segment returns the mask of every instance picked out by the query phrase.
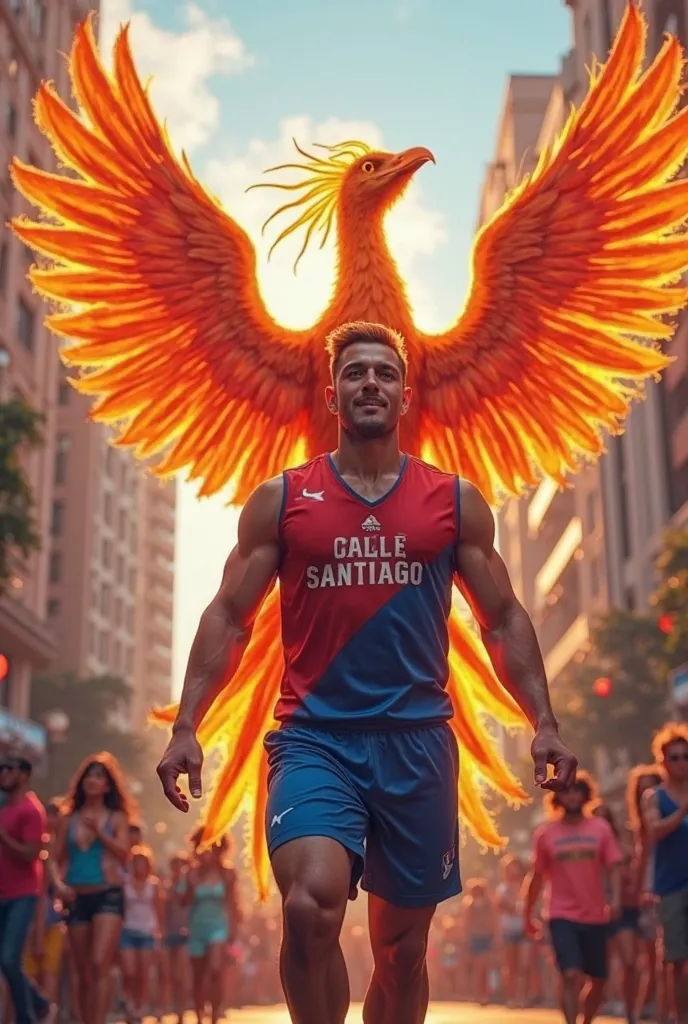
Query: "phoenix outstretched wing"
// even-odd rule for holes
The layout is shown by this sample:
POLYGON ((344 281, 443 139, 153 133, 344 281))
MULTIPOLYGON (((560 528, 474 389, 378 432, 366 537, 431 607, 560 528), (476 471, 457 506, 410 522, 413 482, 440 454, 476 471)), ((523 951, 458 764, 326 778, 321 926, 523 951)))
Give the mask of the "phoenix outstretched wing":
POLYGON ((98 56, 90 18, 78 29, 70 59, 70 74, 82 116, 74 114, 46 83, 35 98, 35 119, 52 144, 59 161, 78 176, 50 174, 14 160, 12 175, 16 187, 48 217, 38 224, 19 217, 13 224, 15 234, 49 260, 48 267, 32 268, 31 281, 39 293, 63 306, 48 319, 49 328, 73 342, 61 352, 66 363, 83 370, 75 385, 83 393, 96 396, 91 418, 120 428, 118 444, 132 446, 137 457, 163 456, 154 471, 167 476, 187 468, 191 479, 202 479, 200 494, 212 494, 231 480, 236 485, 235 500, 240 501, 261 481, 291 462, 305 431, 307 397, 312 390, 308 335, 284 330, 267 313, 256 282, 254 247, 246 234, 199 185, 187 163, 173 156, 165 131, 157 121, 134 67, 126 28, 117 38, 113 76, 107 75, 98 56))
POLYGON ((688 157, 688 107, 675 114, 681 94, 682 51, 676 38, 668 38, 654 63, 642 74, 646 25, 635 4, 630 4, 607 64, 596 77, 579 111, 573 111, 554 150, 543 153, 532 176, 521 183, 475 240, 472 289, 462 317, 444 336, 425 336, 423 362, 416 389, 422 408, 420 430, 427 459, 440 465, 454 465, 493 501, 500 492, 519 494, 544 474, 560 482, 586 457, 596 457, 603 449, 602 430, 616 431, 643 379, 660 372, 671 361, 657 349, 658 340, 670 338, 674 328, 661 317, 678 311, 688 300, 688 289, 676 284, 688 267, 688 180, 671 181, 688 157))

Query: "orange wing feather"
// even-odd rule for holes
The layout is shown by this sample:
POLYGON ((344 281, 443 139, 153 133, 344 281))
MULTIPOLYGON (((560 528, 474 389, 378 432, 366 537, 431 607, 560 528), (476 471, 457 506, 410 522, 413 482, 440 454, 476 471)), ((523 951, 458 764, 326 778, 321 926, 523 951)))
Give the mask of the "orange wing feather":
POLYGON ((519 494, 544 474, 562 483, 583 459, 603 452, 602 430, 616 431, 643 379, 658 373, 671 361, 659 351, 634 339, 669 339, 674 328, 660 317, 677 312, 688 300, 688 289, 674 284, 688 268, 688 180, 671 181, 688 157, 688 107, 674 114, 681 95, 682 51, 676 38, 668 38, 652 66, 642 75, 646 25, 635 4, 630 4, 608 61, 578 111, 573 111, 553 151, 543 153, 532 176, 521 183, 476 238, 473 257, 473 286, 463 315, 446 335, 426 338, 417 390, 422 407, 420 430, 426 457, 435 464, 458 466, 493 502, 501 492, 519 494))
POLYGON ((201 494, 212 494, 233 479, 240 500, 263 479, 280 471, 292 460, 306 429, 307 398, 312 390, 308 336, 284 329, 269 317, 258 291, 254 247, 246 234, 199 185, 185 161, 176 160, 134 69, 126 29, 117 39, 113 77, 108 76, 98 59, 91 18, 78 29, 70 60, 70 74, 83 117, 74 114, 46 83, 35 98, 35 119, 64 165, 77 173, 79 178, 47 173, 14 160, 12 173, 15 186, 51 219, 38 224, 19 217, 12 226, 19 237, 52 262, 48 269, 33 268, 30 277, 38 292, 68 308, 49 316, 48 327, 73 343, 61 351, 66 364, 89 370, 74 382, 79 391, 96 397, 91 418, 121 428, 118 444, 132 446, 137 457, 164 456, 153 471, 167 476, 189 468, 191 479, 203 479, 201 494))

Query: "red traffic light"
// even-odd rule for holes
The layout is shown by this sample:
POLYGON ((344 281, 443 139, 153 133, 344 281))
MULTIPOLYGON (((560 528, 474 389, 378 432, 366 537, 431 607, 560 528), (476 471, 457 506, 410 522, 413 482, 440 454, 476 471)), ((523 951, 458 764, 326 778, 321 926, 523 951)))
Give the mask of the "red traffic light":
POLYGON ((599 677, 594 682, 592 688, 595 695, 599 697, 607 697, 610 695, 612 688, 612 680, 607 677, 599 677))
POLYGON ((4 680, 7 676, 9 672, 9 660, 4 654, 0 654, 0 680, 4 680))
POLYGON ((664 633, 668 635, 672 633, 674 628, 674 616, 669 613, 663 613, 658 620, 659 629, 664 633))

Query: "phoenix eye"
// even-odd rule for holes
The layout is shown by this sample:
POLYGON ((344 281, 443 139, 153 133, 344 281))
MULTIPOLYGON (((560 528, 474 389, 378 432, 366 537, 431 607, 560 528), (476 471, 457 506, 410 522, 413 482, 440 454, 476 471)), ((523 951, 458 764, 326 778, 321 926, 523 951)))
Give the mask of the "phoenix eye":
POLYGON ((362 171, 366 174, 371 174, 375 169, 375 164, 371 161, 367 161, 362 164, 362 171))

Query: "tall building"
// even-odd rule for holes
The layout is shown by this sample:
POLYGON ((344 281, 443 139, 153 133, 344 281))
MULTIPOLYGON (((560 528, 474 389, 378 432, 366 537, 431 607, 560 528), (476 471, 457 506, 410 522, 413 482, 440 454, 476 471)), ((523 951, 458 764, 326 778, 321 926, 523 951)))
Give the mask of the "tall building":
MULTIPOLYGON (((654 561, 661 545, 662 532, 669 522, 688 524, 688 313, 682 312, 670 350, 675 359, 660 382, 647 384, 645 401, 632 408, 623 436, 608 439, 608 453, 599 466, 606 543, 606 569, 609 603, 631 609, 643 609, 654 586, 654 561)), ((580 103, 587 87, 587 70, 593 54, 604 62, 626 6, 625 0, 565 0, 571 10, 574 45, 562 68, 562 78, 568 102, 580 103)), ((688 47, 688 0, 646 0, 642 7, 648 19, 648 59, 652 59, 661 47, 666 32, 676 35, 688 47)))
MULTIPOLYGON (((0 218, 3 224, 0 252, 0 400, 19 392, 45 416, 45 445, 30 458, 28 469, 37 504, 37 527, 43 539, 42 550, 17 569, 10 595, 0 602, 0 651, 10 662, 9 676, 0 686, 0 703, 19 716, 27 716, 32 671, 49 669, 70 670, 84 676, 108 673, 124 677, 132 686, 132 724, 138 728, 150 703, 166 703, 171 690, 172 613, 175 499, 175 484, 161 485, 145 475, 128 452, 112 448, 107 428, 87 422, 89 402, 70 387, 58 357, 59 342, 42 327, 46 308, 32 292, 25 275, 34 259, 3 225, 18 212, 34 212, 13 190, 8 175, 0 183, 0 218)), ((70 50, 76 24, 99 5, 91 0, 0 0, 0 166, 6 167, 14 154, 47 170, 55 166, 51 149, 32 122, 31 101, 42 79, 52 79, 65 99, 72 94, 63 54, 70 50)))
MULTIPOLYGON (((633 407, 622 436, 607 439, 607 453, 595 466, 586 466, 563 492, 547 480, 520 501, 508 501, 499 514, 499 543, 517 593, 536 625, 550 682, 556 686, 556 679, 572 660, 582 661, 590 647, 590 630, 595 618, 612 604, 632 609, 645 607, 654 583, 653 565, 665 526, 671 521, 688 522, 687 481, 688 468, 688 317, 683 313, 671 350, 676 360, 660 383, 648 383, 645 401, 633 407)), ((594 54, 604 62, 626 6, 626 0, 566 0, 572 14, 574 46, 563 59, 559 77, 530 111, 510 99, 516 79, 511 80, 497 136, 496 159, 487 172, 479 209, 481 224, 499 207, 505 194, 533 164, 539 152, 554 140, 564 125, 571 103, 579 106, 588 88, 588 70, 594 54)), ((649 19, 648 58, 655 55, 667 30, 678 34, 686 43, 688 0, 645 0, 644 9, 649 19)))
POLYGON ((172 671, 173 588, 174 576, 176 491, 176 482, 161 482, 146 474, 141 480, 139 508, 138 578, 135 649, 133 719, 135 726, 143 727, 148 712, 152 706, 171 702, 172 671))
MULTIPOLYGON (((25 278, 33 258, 5 227, 7 221, 27 207, 14 192, 7 167, 14 155, 48 169, 55 166, 50 147, 33 123, 31 102, 42 78, 52 79, 63 96, 70 95, 63 54, 68 48, 76 20, 94 5, 90 0, 4 0, 0 5, 0 278, 0 399, 22 396, 45 417, 43 427, 44 445, 26 459, 26 468, 36 503, 36 524, 41 537, 48 538, 52 512, 52 469, 54 460, 55 418, 58 381, 58 364, 55 342, 42 325, 45 310, 25 278)), ((0 704, 20 720, 28 714, 32 672, 49 667, 57 650, 46 616, 50 546, 44 542, 40 551, 25 560, 17 559, 9 593, 0 602, 0 652, 7 658, 10 670, 0 685, 0 704)))
MULTIPOLYGON (((598 468, 589 466, 574 482, 575 486, 562 492, 548 480, 522 499, 508 501, 498 515, 499 548, 509 569, 517 596, 529 613, 537 629, 550 680, 554 680, 571 658, 585 652, 589 639, 591 608, 605 599, 602 515, 599 505, 598 468), (589 556, 583 569, 583 552, 589 556), (583 522, 588 526, 584 540, 583 522)), ((479 227, 500 207, 507 192, 536 165, 539 152, 551 143, 563 127, 569 106, 560 78, 552 76, 512 76, 509 81, 497 135, 494 161, 487 170, 480 203, 479 227)))

